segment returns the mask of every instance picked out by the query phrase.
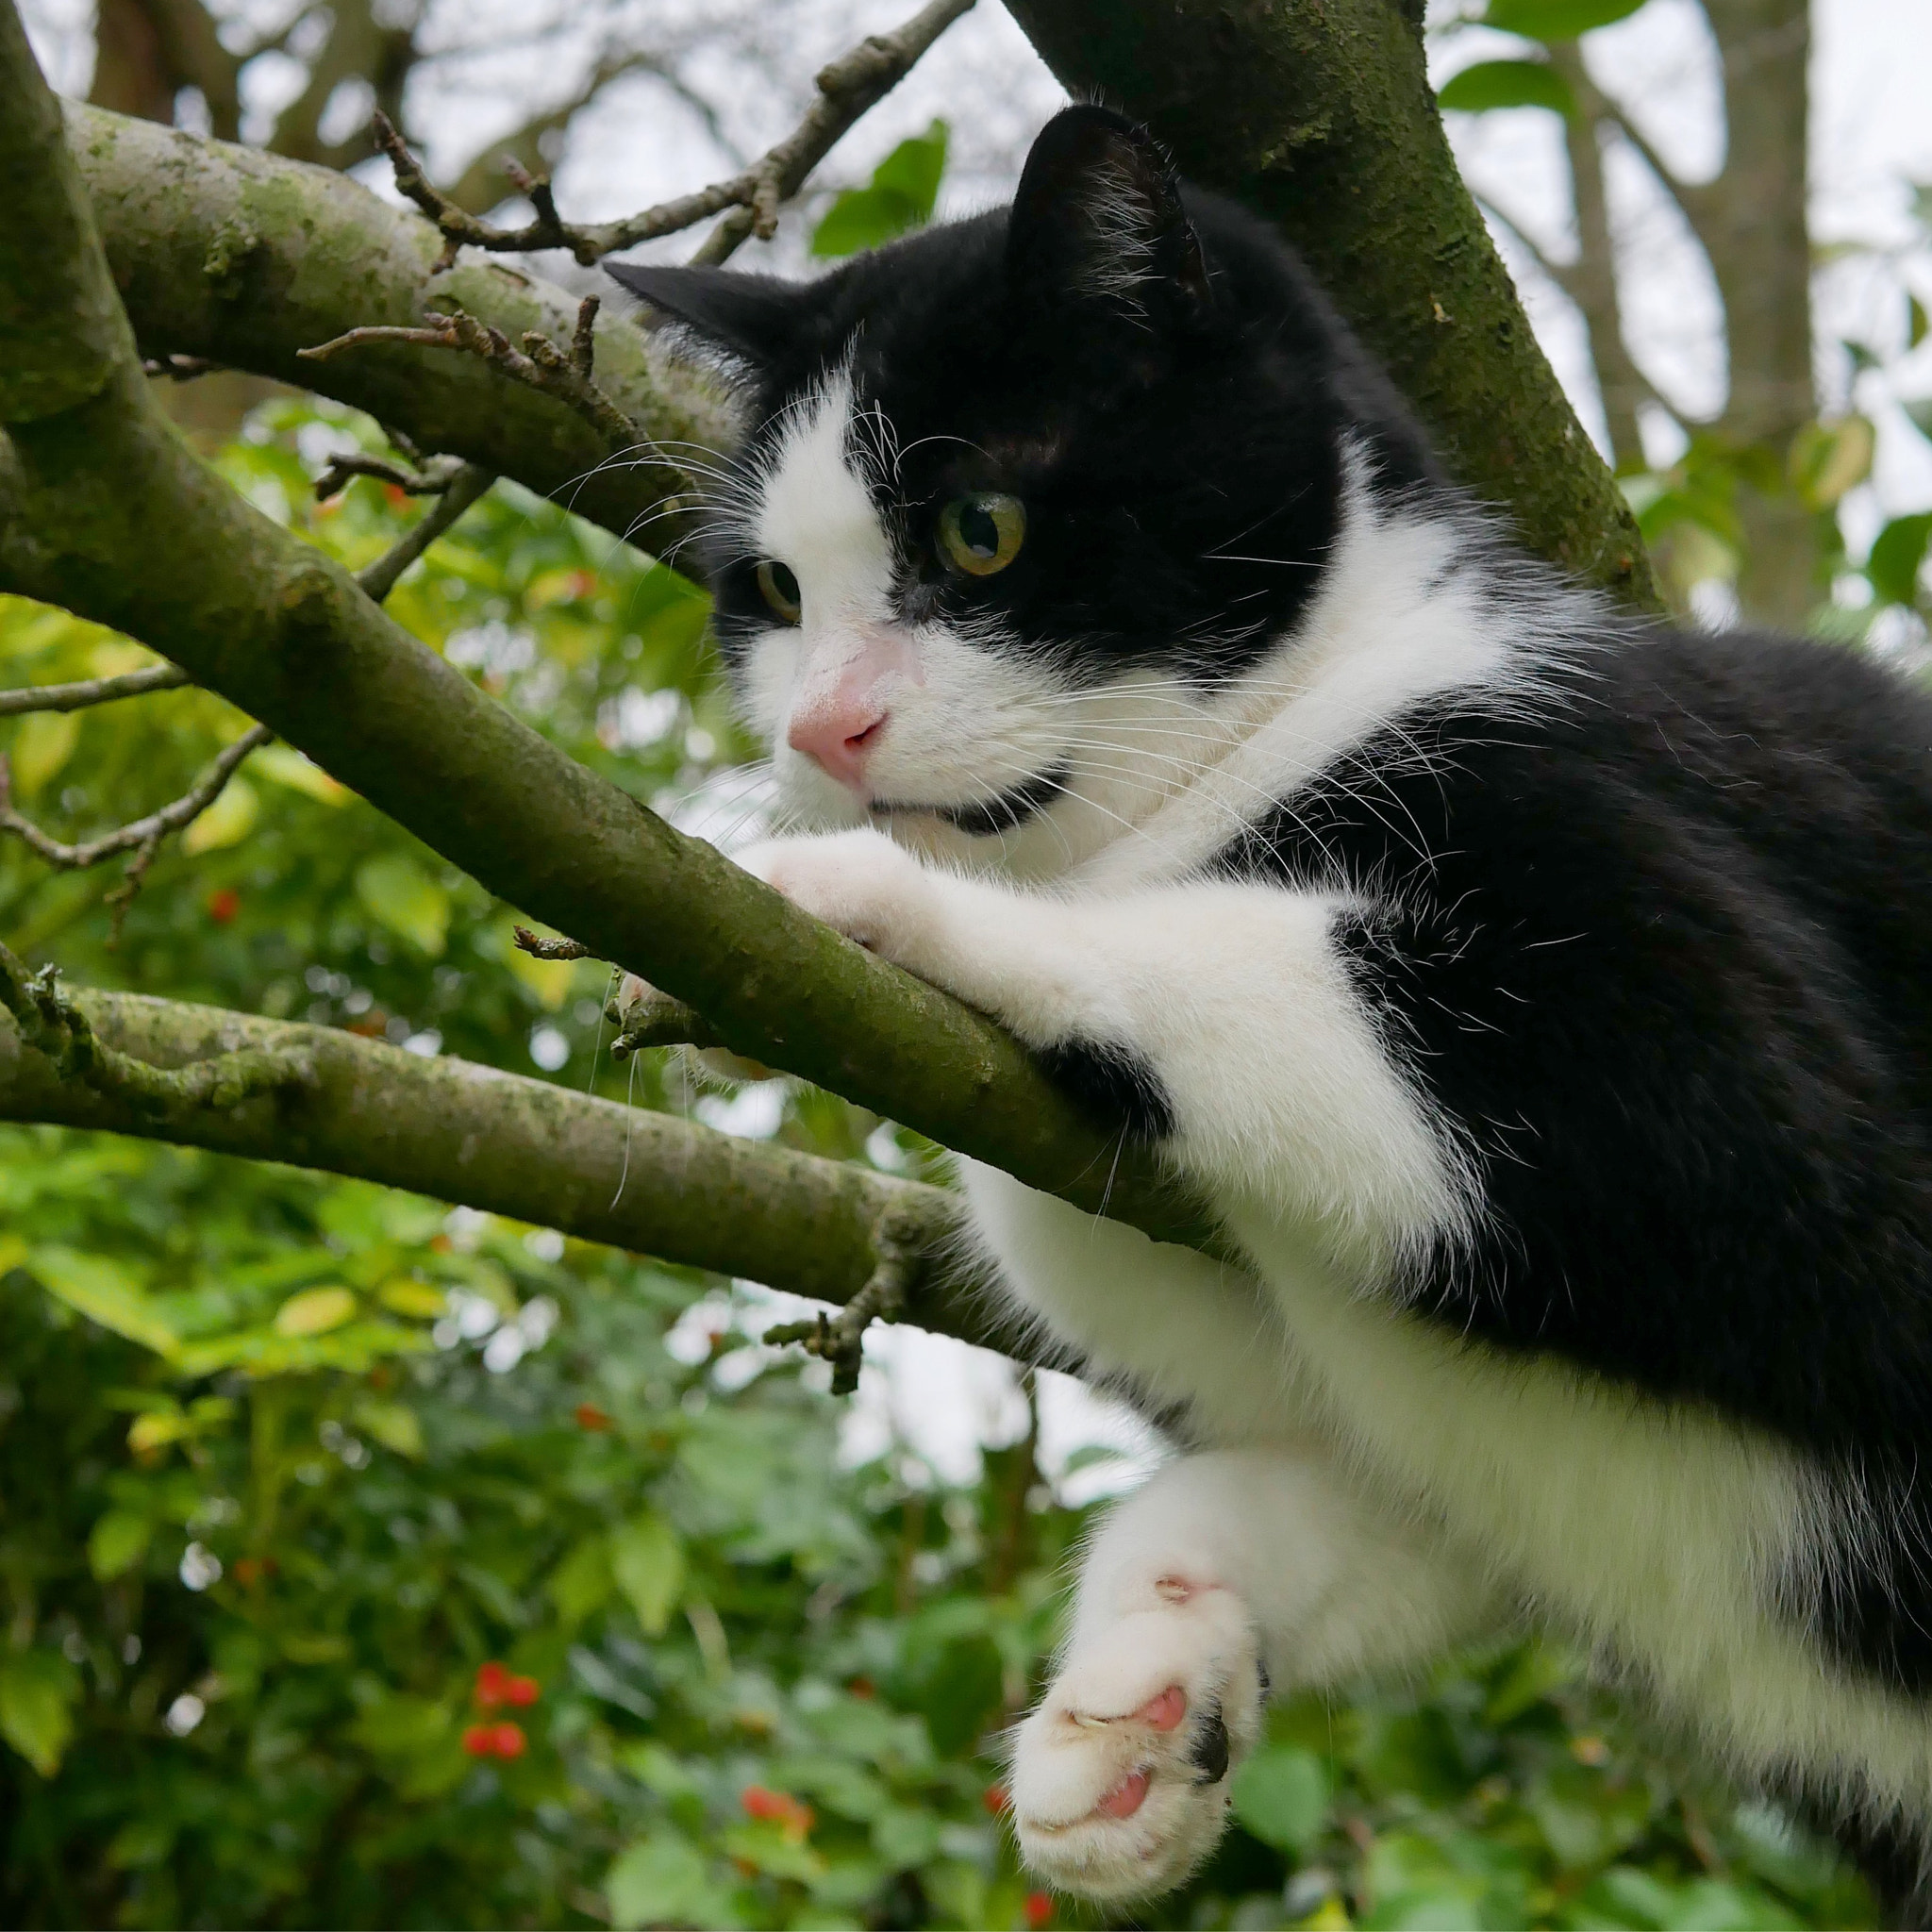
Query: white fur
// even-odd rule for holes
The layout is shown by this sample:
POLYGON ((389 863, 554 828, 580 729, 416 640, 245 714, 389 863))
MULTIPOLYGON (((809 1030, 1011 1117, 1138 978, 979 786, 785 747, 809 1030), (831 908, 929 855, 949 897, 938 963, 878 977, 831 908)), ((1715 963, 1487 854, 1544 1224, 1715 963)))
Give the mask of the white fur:
MULTIPOLYGON (((913 642, 924 675, 897 694, 877 790, 908 802, 957 803, 1066 758, 1070 794, 1003 841, 965 840, 910 813, 877 830, 769 843, 744 861, 809 909, 1043 1046, 1073 1036, 1131 1047, 1163 1082, 1177 1121, 1170 1156, 1214 1206, 1252 1268, 1239 1271, 1089 1217, 983 1167, 964 1174, 976 1226, 1018 1305, 1094 1364, 1178 1410, 1207 1451, 1180 1461, 1118 1509, 1090 1553, 1060 1674, 1016 1738, 1013 1785, 1020 1841, 1036 1869, 1067 1888, 1115 1900, 1175 1882, 1213 1841, 1225 1792, 1194 1777, 1186 1741, 1205 1702, 1219 1702, 1238 1756, 1257 1729, 1243 1673, 1263 1653, 1277 1683, 1328 1683, 1354 1670, 1407 1664, 1513 1604, 1558 1620, 1743 1768, 1833 1768, 1854 1797, 1923 1814, 1932 1797, 1932 1729, 1916 1707, 1837 1677, 1777 1605, 1826 1559, 1833 1497, 1798 1456, 1713 1413, 1648 1400, 1542 1358, 1503 1355, 1407 1313, 1393 1290, 1424 1249, 1451 1250, 1483 1212, 1475 1164, 1363 1010, 1330 937, 1337 909, 1374 884, 1337 877, 1298 892, 1190 876, 1257 808, 1346 768, 1371 736, 1424 724, 1430 705, 1475 690, 1523 709, 1543 704, 1549 637, 1579 628, 1569 594, 1527 585, 1494 598, 1491 553, 1457 524, 1375 510, 1357 458, 1332 568, 1298 632, 1210 701, 1156 675, 1079 695, 961 635, 922 632, 913 642), (1165 1732, 1133 1715, 1172 1685, 1186 1696, 1190 1723, 1165 1732), (1140 1771, 1151 1780, 1140 1808, 1115 1818, 1099 1802, 1140 1771)), ((879 621, 891 548, 866 500, 848 402, 834 386, 774 463, 762 530, 806 589, 805 627, 774 641, 758 684, 761 723, 781 738, 787 692, 857 624, 879 621)))

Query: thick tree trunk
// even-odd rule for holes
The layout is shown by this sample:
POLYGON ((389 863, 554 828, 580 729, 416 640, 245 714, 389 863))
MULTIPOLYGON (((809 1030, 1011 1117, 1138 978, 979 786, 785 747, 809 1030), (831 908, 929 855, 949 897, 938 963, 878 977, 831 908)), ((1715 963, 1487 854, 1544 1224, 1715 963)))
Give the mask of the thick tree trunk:
MULTIPOLYGON (((1731 393, 1718 429, 1735 443, 1762 447, 1783 463, 1794 433, 1814 416, 1807 187, 1808 0, 1704 0, 1723 59, 1728 156, 1723 172, 1700 195, 1699 227, 1725 307, 1731 393)), ((1819 598, 1814 517, 1788 491, 1772 494, 1740 491, 1745 554, 1737 591, 1745 615, 1795 628, 1819 598)))

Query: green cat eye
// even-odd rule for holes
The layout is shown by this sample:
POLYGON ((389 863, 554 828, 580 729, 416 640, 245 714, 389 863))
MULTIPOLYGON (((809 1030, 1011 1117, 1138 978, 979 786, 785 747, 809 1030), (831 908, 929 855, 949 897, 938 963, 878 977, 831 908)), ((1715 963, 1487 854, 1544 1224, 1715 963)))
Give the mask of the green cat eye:
POLYGON ((939 518, 937 542, 941 561, 951 570, 982 577, 1001 571, 1012 562, 1024 539, 1026 520, 1024 503, 1010 494, 984 492, 956 498, 945 506, 939 518))
POLYGON ((768 607, 783 622, 789 625, 798 625, 802 612, 802 596, 796 577, 788 565, 774 559, 766 559, 758 564, 755 574, 758 588, 768 607))

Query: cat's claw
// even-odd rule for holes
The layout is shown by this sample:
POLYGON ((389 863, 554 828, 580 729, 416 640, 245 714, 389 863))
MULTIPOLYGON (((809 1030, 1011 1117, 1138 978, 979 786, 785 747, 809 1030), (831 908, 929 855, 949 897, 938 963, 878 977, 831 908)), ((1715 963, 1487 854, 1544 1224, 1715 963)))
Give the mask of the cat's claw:
POLYGON ((1014 1739, 1011 1783, 1012 1816, 1023 1857, 1031 1871, 1060 1890, 1104 1903, 1150 1896, 1176 1887, 1213 1847, 1224 1825, 1231 1773, 1257 1741, 1262 1719, 1262 1674, 1252 1624, 1241 1601, 1224 1589, 1205 1589, 1126 1616, 1075 1644, 1040 1707, 1024 1721, 1014 1739))

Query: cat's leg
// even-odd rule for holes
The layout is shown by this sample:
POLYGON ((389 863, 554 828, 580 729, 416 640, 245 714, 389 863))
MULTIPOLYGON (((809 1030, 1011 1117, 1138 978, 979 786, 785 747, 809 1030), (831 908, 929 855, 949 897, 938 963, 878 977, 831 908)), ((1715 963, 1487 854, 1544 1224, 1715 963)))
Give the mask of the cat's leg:
POLYGON ((1266 1690, 1318 1685, 1428 1657, 1495 1612, 1484 1585, 1424 1530, 1382 1515, 1313 1452, 1271 1448, 1200 1454, 1169 1466, 1110 1514, 1084 1564, 1071 1633, 1052 1686, 1014 1736, 1011 1784, 1014 1824, 1027 1866, 1057 1886, 1099 1901, 1158 1893, 1178 1884, 1213 1846, 1224 1824, 1231 1775, 1258 1739, 1266 1690))
POLYGON ((741 855, 741 861, 796 902, 878 953, 997 1017, 1056 1066, 1070 1085, 1165 1147, 1214 1200, 1251 1207, 1316 1230, 1323 1254, 1367 1289, 1402 1260, 1471 1224, 1474 1189, 1458 1142, 1392 1058, 1361 995, 1345 943, 1351 908, 1344 896, 1227 879, 1152 886, 1117 898, 1059 897, 930 868, 881 834, 866 831, 771 841, 741 855))

